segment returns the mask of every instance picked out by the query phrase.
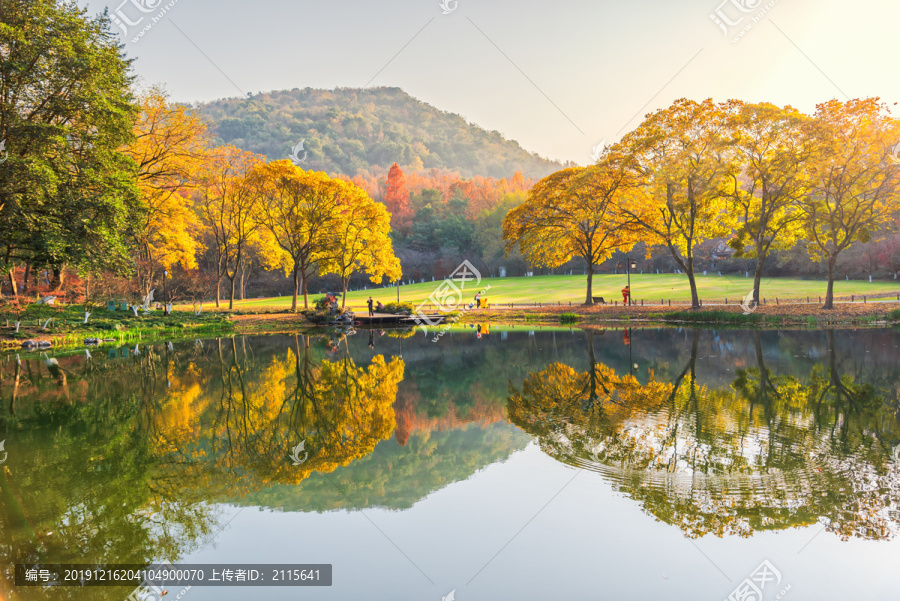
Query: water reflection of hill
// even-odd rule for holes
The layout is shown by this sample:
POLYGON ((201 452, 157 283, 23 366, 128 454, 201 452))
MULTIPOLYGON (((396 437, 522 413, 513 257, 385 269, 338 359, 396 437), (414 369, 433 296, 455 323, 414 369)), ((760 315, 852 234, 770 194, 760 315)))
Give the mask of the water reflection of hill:
POLYGON ((34 561, 134 563, 182 557, 218 528, 217 502, 225 502, 302 511, 380 507, 404 509, 441 487, 462 479, 524 447, 531 438, 506 422, 504 390, 481 389, 473 379, 431 404, 426 372, 408 380, 404 360, 386 353, 359 353, 353 340, 278 336, 213 340, 169 346, 160 344, 65 355, 11 355, 0 364, 0 422, 11 458, 0 471, 0 550, 9 563, 34 561), (298 465, 288 456, 304 440, 298 465))
POLYGON ((383 441, 371 454, 356 461, 334 474, 314 474, 298 486, 276 484, 245 496, 239 503, 277 508, 284 511, 310 511, 349 510, 379 507, 398 510, 408 508, 429 494, 455 482, 466 480, 479 470, 491 464, 506 460, 512 452, 524 448, 531 438, 509 423, 474 424, 460 424, 457 428, 431 431, 423 430, 413 432, 404 450, 395 440, 383 441))
POLYGON ((58 356, 10 355, 0 362, 0 429, 10 458, 0 469, 0 551, 9 563, 41 560, 129 562, 182 557, 219 526, 216 501, 300 511, 358 510, 371 506, 404 510, 433 492, 506 458, 535 436, 546 453, 563 462, 596 470, 642 505, 649 514, 696 537, 705 533, 746 535, 821 521, 841 537, 892 538, 898 529, 897 468, 890 451, 900 439, 897 416, 898 334, 892 331, 828 332, 773 332, 665 330, 534 332, 519 327, 505 334, 444 336, 438 345, 419 335, 405 339, 376 337, 371 349, 367 332, 348 337, 265 336, 126 348, 58 356), (307 457, 297 466, 288 455, 303 440, 307 457))

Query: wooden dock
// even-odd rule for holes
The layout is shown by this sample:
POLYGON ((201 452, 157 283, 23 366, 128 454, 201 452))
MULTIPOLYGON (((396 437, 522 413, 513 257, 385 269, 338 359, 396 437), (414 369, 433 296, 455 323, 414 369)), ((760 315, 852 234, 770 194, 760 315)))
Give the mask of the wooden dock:
MULTIPOLYGON (((363 327, 370 326, 368 327, 389 326, 412 326, 419 325, 416 323, 417 315, 400 315, 381 313, 375 313, 372 317, 366 312, 361 314, 357 314, 354 321, 359 325, 363 327)), ((443 322, 445 315, 440 314, 424 315, 424 317, 432 323, 439 323, 443 322)))

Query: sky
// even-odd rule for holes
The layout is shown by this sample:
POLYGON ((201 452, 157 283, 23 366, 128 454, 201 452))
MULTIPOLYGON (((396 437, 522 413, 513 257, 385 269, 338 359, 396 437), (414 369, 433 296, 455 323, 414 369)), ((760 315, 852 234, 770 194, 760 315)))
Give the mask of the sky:
POLYGON ((400 87, 414 97, 520 143, 524 148, 549 158, 587 164, 597 144, 614 142, 639 124, 645 114, 668 106, 677 98, 764 101, 812 112, 818 102, 877 96, 891 105, 900 100, 896 22, 900 22, 900 3, 895 0, 864 0, 853 3, 836 0, 441 0, 253 0, 116 0, 111 3, 81 0, 92 14, 108 8, 126 27, 115 26, 142 85, 163 84, 175 101, 194 102, 291 88, 400 87))

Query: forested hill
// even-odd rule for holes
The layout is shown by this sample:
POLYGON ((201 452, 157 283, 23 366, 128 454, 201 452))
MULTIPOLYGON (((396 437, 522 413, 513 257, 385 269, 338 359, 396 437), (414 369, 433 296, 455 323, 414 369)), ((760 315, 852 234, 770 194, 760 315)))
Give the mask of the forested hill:
POLYGON ((394 163, 425 168, 436 168, 457 171, 464 177, 479 175, 500 178, 522 171, 527 177, 540 178, 563 167, 560 163, 543 158, 522 148, 517 142, 505 139, 496 131, 489 132, 466 121, 461 115, 444 112, 414 98, 398 88, 320 90, 308 88, 260 94, 247 98, 225 99, 199 105, 199 111, 207 117, 219 142, 234 145, 242 149, 265 155, 271 160, 287 158, 293 147, 303 140, 309 168, 330 173, 342 173, 352 177, 363 172, 383 173, 394 163))

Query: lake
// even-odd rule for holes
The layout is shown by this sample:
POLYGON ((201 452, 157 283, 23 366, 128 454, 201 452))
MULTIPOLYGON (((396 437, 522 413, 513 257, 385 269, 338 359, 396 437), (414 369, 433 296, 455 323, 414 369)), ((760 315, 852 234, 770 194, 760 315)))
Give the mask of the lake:
POLYGON ((135 587, 14 587, 12 563, 332 564, 333 585, 325 587, 168 587, 167 600, 296 599, 434 600, 659 599, 778 599, 894 598, 900 554, 900 418, 897 385, 900 375, 900 332, 892 330, 762 331, 663 328, 594 330, 490 326, 452 330, 436 342, 419 332, 392 331, 239 337, 0 357, 0 548, 5 557, 0 586, 7 600, 68 599, 123 600, 135 587))

